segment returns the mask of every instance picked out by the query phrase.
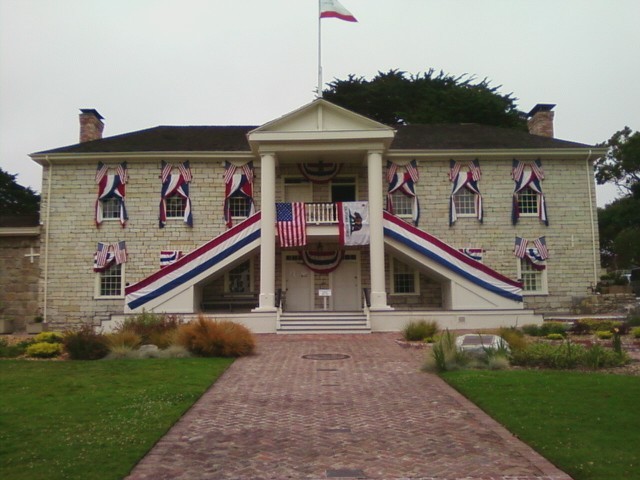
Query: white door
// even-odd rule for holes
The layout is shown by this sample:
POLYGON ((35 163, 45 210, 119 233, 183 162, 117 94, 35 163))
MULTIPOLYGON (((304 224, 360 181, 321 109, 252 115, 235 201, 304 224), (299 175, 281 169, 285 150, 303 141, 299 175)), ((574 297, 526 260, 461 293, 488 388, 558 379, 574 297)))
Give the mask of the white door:
POLYGON ((346 252, 345 257, 338 268, 331 275, 332 302, 334 311, 354 311, 361 310, 360 264, 359 259, 356 253, 346 252))
POLYGON ((299 256, 294 255, 287 255, 288 259, 285 262, 285 278, 286 282, 285 289, 285 311, 291 312, 300 311, 313 311, 313 272, 308 269, 305 265, 290 259, 295 259, 299 256))
POLYGON ((294 184, 285 184, 285 202, 300 202, 311 203, 313 200, 312 183, 296 183, 294 184))

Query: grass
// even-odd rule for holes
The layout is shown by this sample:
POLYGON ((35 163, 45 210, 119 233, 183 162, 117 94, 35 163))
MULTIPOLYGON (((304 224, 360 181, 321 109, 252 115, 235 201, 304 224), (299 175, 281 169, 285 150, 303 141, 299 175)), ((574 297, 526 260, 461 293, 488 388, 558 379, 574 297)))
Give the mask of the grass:
POLYGON ((640 479, 640 410, 637 405, 640 394, 640 377, 604 374, 557 371, 456 371, 443 373, 442 377, 464 395, 561 469, 577 480, 629 479, 640 479))
POLYGON ((225 370, 232 363, 231 359, 208 358, 53 362, 14 360, 0 360, 0 464, 3 480, 76 479, 120 479, 127 475, 136 463, 225 370))

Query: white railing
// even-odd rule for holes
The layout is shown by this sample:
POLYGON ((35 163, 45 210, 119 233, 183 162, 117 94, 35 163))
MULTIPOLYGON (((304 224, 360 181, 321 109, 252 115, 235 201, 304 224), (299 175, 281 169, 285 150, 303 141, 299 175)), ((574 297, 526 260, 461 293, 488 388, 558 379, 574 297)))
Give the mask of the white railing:
POLYGON ((306 224, 334 224, 338 223, 337 205, 333 203, 305 203, 306 217, 306 224))

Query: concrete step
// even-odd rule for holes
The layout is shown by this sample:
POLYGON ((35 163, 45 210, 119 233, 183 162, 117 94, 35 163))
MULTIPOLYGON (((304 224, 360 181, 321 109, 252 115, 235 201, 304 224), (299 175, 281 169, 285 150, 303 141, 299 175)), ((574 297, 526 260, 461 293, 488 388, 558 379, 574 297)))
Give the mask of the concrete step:
POLYGON ((295 313, 284 313, 280 318, 280 327, 277 333, 287 334, 300 333, 370 333, 371 329, 367 325, 367 321, 366 316, 359 312, 297 312, 295 313))

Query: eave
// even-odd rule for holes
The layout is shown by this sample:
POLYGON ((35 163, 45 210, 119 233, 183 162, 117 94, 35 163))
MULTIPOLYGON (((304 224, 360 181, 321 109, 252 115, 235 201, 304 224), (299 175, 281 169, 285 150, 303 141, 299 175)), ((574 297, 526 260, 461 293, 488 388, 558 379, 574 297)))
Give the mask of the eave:
POLYGON ((106 160, 119 161, 167 159, 177 159, 181 160, 194 159, 209 159, 213 160, 228 159, 253 159, 256 157, 249 151, 241 152, 235 151, 221 152, 201 151, 203 152, 185 151, 172 151, 168 152, 158 151, 151 151, 147 152, 102 152, 80 153, 63 153, 33 154, 29 155, 33 161, 43 166, 47 165, 53 161, 87 161, 106 160))
POLYGON ((451 149, 429 150, 389 150, 386 157, 390 158, 443 159, 465 159, 520 158, 586 158, 590 157, 594 159, 606 154, 608 148, 583 147, 578 148, 545 148, 541 149, 537 148, 505 149, 451 149))

